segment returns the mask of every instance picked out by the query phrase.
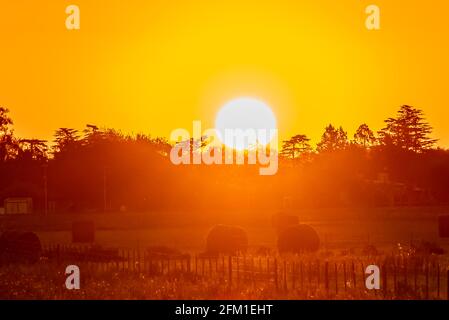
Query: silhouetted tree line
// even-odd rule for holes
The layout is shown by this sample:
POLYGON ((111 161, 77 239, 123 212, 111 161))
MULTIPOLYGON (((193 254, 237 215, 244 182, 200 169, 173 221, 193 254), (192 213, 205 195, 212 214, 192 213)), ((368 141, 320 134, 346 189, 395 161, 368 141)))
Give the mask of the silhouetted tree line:
MULTIPOLYGON (((311 146, 309 138, 303 134, 298 134, 283 142, 280 154, 279 173, 273 176, 259 176, 257 165, 232 165, 210 166, 205 165, 175 166, 169 160, 170 145, 165 138, 153 138, 145 134, 128 135, 113 129, 101 129, 94 125, 87 125, 83 132, 72 128, 61 128, 55 131, 54 138, 51 142, 35 139, 20 139, 15 136, 11 117, 8 109, 0 107, 0 201, 8 197, 32 197, 39 212, 44 210, 44 180, 47 179, 48 200, 54 212, 88 212, 130 210, 144 211, 162 209, 203 209, 209 211, 224 208, 279 209, 287 203, 293 207, 342 206, 423 205, 449 204, 449 151, 435 147, 436 141, 430 137, 432 129, 425 119, 421 110, 408 106, 402 106, 395 117, 385 120, 385 127, 376 134, 365 124, 360 125, 351 139, 343 128, 329 124, 315 148, 311 146)), ((191 153, 200 152, 208 144, 191 141, 191 153)))

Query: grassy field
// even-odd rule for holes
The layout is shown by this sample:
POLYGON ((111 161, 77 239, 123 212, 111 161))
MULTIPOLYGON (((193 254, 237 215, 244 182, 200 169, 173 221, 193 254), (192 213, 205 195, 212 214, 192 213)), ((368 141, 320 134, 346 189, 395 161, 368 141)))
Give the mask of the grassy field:
MULTIPOLYGON (((449 207, 410 207, 406 208, 338 209, 303 210, 297 212, 302 223, 311 224, 317 231, 322 241, 322 250, 310 257, 300 257, 305 264, 305 271, 310 269, 312 273, 304 276, 304 283, 310 283, 301 288, 298 269, 292 269, 293 260, 276 255, 276 233, 271 224, 272 211, 256 212, 175 212, 117 213, 39 216, 0 216, 0 230, 20 229, 36 232, 44 245, 71 245, 71 223, 78 220, 94 220, 97 228, 96 244, 106 247, 143 251, 150 246, 167 246, 195 256, 204 251, 206 234, 211 227, 217 223, 241 225, 248 233, 251 259, 279 259, 279 289, 275 283, 273 270, 267 280, 254 281, 253 276, 230 284, 226 277, 229 273, 225 267, 219 271, 208 271, 211 265, 200 263, 197 271, 193 259, 191 272, 173 270, 165 274, 161 263, 162 273, 152 272, 150 268, 143 272, 132 271, 137 263, 122 262, 118 264, 85 264, 81 261, 58 261, 42 260, 35 265, 5 265, 0 268, 0 287, 8 289, 1 291, 0 298, 11 299, 31 298, 36 299, 261 299, 391 299, 399 298, 422 299, 429 295, 431 299, 446 298, 448 289, 446 269, 449 262, 449 239, 438 238, 438 215, 448 213, 449 207), (363 289, 364 278, 362 260, 366 263, 385 263, 392 256, 403 264, 390 264, 388 292, 371 293, 363 289), (68 263, 79 263, 83 271, 82 290, 70 291, 65 288, 64 266, 68 263), (447 251, 445 255, 417 255, 398 250, 399 245, 417 244, 424 241, 433 243, 447 251), (332 265, 338 264, 339 290, 330 295, 323 282, 324 264, 327 260, 332 265), (342 279, 342 261, 347 261, 349 267, 355 260, 358 287, 354 287, 349 272, 346 284, 342 279), (282 263, 287 259, 289 290, 282 290, 282 263), (407 265, 414 268, 418 265, 420 269, 414 286, 412 278, 407 279, 407 265), (379 250, 375 257, 366 256, 363 250, 369 245, 379 250), (261 248, 272 250, 270 255, 257 256, 261 248), (426 280, 426 265, 430 265, 430 285, 426 280), (296 274, 296 289, 293 285, 294 270, 296 274), (317 262, 321 271, 315 272, 317 262), (441 275, 441 281, 434 280, 441 275)), ((237 269, 234 264, 234 281, 239 277, 237 269)), ((328 281, 338 281, 336 276, 328 281)))

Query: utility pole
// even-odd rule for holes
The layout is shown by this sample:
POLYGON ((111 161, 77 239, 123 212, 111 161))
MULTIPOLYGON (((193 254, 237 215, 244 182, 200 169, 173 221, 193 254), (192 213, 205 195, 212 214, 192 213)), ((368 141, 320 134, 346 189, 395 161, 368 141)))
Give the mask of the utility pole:
POLYGON ((106 177, 106 166, 104 166, 103 175, 103 198, 104 212, 106 212, 107 206, 107 192, 106 188, 107 184, 106 177))
POLYGON ((48 165, 46 162, 43 166, 44 172, 44 210, 44 215, 47 216, 48 216, 48 184, 47 171, 48 165))

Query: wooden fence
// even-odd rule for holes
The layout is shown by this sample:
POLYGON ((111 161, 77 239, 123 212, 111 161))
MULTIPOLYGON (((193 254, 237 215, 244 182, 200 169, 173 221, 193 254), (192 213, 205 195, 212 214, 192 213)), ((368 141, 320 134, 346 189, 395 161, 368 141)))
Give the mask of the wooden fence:
POLYGON ((271 256, 207 256, 175 255, 149 253, 144 250, 130 249, 101 250, 90 247, 56 245, 43 247, 43 255, 51 263, 64 264, 74 264, 85 266, 88 271, 103 272, 144 273, 150 276, 180 277, 221 282, 229 288, 257 288, 262 285, 269 285, 280 292, 293 292, 306 297, 319 293, 320 297, 335 298, 348 296, 361 297, 372 295, 387 299, 449 299, 449 272, 448 265, 433 257, 407 257, 397 256, 362 258, 357 259, 348 257, 328 259, 318 259, 314 257, 298 256, 291 257, 271 256), (376 265, 380 268, 381 290, 367 290, 365 282, 368 276, 365 271, 368 265, 376 265))

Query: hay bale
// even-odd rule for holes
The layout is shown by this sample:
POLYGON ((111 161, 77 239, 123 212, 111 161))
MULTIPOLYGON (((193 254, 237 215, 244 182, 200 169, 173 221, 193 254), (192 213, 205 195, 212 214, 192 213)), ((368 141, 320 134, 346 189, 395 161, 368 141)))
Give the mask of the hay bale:
POLYGON ((301 225, 293 226, 286 228, 279 234, 278 239, 278 249, 280 253, 295 253, 314 252, 318 250, 320 246, 320 241, 319 237, 317 233, 311 226, 302 224, 301 225))
POLYGON ((91 221, 88 220, 84 221, 76 221, 72 223, 72 242, 75 243, 93 243, 95 240, 95 225, 94 221, 91 221))
POLYGON ((207 245, 206 250, 208 254, 235 254, 239 252, 246 252, 248 245, 248 239, 246 231, 242 228, 237 226, 215 225, 209 232, 207 238, 207 245))
POLYGON ((282 232, 285 229, 292 226, 295 226, 299 225, 299 217, 294 215, 289 215, 281 212, 281 213, 274 214, 272 217, 272 226, 276 229, 278 233, 282 232))
POLYGON ((41 244, 38 236, 34 232, 29 232, 7 231, 0 235, 0 255, 3 262, 10 263, 35 263, 39 260, 41 256, 42 250, 41 244))

